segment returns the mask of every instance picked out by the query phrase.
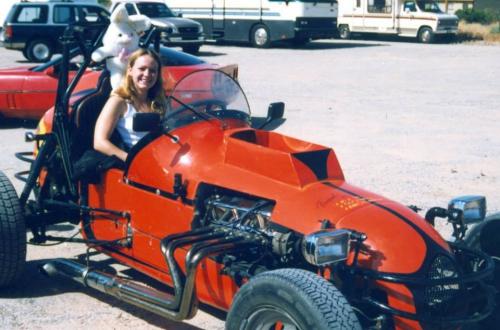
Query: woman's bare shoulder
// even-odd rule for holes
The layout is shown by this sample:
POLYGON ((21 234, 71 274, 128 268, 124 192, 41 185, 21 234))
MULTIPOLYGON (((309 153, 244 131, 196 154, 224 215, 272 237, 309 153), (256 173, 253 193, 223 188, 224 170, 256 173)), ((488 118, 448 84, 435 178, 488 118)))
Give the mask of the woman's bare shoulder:
POLYGON ((119 111, 120 113, 124 113, 127 107, 127 100, 116 94, 111 94, 107 102, 106 103, 106 108, 116 110, 114 111, 119 111))

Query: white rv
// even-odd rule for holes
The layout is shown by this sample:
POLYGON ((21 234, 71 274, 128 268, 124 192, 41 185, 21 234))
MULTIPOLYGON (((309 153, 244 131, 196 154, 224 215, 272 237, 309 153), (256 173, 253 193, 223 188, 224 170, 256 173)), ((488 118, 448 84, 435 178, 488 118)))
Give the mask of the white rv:
POLYGON ((234 41, 250 42, 256 47, 268 47, 273 41, 282 40, 290 40, 299 44, 305 43, 312 39, 331 38, 336 34, 337 0, 193 0, 165 0, 170 8, 183 16, 196 20, 202 24, 207 38, 234 41))
POLYGON ((452 37, 456 36, 458 27, 458 16, 447 14, 442 12, 436 2, 429 0, 339 0, 338 13, 338 26, 340 37, 344 39, 348 39, 352 33, 366 33, 395 34, 400 36, 413 37, 417 37, 420 42, 427 43, 433 42, 435 36, 447 36, 452 37))

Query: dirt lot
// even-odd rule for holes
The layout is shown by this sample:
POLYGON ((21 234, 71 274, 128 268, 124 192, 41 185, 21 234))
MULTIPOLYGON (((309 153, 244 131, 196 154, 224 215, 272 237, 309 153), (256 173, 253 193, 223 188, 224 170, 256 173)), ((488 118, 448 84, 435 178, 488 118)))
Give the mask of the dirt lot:
MULTIPOLYGON (((217 63, 239 63, 241 83, 247 94, 255 116, 264 116, 269 102, 282 101, 286 103, 286 121, 276 131, 335 148, 348 181, 406 204, 415 204, 425 210, 433 206, 445 206, 452 197, 465 194, 481 194, 487 196, 489 212, 500 211, 500 135, 498 131, 500 119, 500 46, 487 46, 479 44, 425 45, 407 42, 351 41, 326 41, 313 43, 301 49, 279 48, 264 50, 233 46, 203 46, 201 56, 206 60, 217 63)), ((56 329, 70 328, 211 329, 223 329, 223 315, 207 309, 188 322, 173 323, 67 282, 58 283, 45 278, 36 271, 37 265, 45 259, 62 256, 75 256, 85 252, 84 248, 67 244, 49 248, 29 247, 28 271, 19 287, 0 293, 0 323, 3 328, 56 329)), ((0 132, 0 169, 11 176, 25 166, 13 158, 13 152, 30 149, 23 142, 24 128, 3 123, 0 132)), ((0 49, 0 68, 24 63, 21 53, 0 49)), ((64 235, 74 231, 71 227, 59 226, 55 229, 64 235)), ((449 227, 439 225, 444 236, 449 236, 449 227)))

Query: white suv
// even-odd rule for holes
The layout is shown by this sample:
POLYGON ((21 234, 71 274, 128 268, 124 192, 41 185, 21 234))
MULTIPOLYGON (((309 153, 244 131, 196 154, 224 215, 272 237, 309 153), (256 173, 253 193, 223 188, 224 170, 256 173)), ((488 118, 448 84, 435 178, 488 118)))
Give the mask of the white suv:
POLYGON ((147 16, 152 19, 152 24, 163 28, 163 32, 161 32, 161 39, 162 43, 168 46, 180 46, 186 53, 196 54, 201 46, 204 42, 204 38, 203 29, 201 24, 193 20, 181 17, 172 12, 165 2, 152 0, 147 1, 127 0, 114 1, 111 8, 114 10, 118 4, 124 3, 129 15, 140 14, 147 16))

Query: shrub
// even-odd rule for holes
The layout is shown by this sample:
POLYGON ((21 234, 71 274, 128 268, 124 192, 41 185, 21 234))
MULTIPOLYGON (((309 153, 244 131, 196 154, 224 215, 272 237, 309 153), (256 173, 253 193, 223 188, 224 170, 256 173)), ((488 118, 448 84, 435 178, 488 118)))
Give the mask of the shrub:
POLYGON ((462 10, 457 10, 455 14, 459 17, 460 20, 464 20, 468 23, 490 24, 495 22, 500 21, 500 13, 493 11, 485 9, 460 9, 462 10))

